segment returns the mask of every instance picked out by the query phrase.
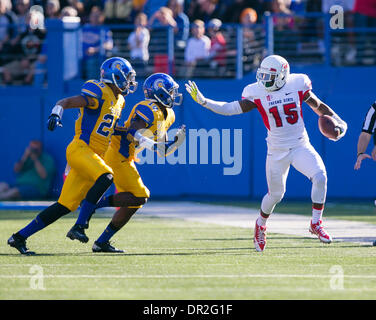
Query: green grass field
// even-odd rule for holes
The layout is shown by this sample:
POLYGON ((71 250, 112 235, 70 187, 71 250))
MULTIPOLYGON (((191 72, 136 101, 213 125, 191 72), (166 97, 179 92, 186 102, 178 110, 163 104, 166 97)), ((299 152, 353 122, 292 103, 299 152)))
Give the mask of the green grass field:
POLYGON ((77 214, 64 218, 29 239, 28 247, 40 254, 33 256, 22 256, 5 244, 9 236, 27 223, 35 216, 35 212, 0 211, 0 299, 192 299, 376 299, 376 247, 340 242, 324 245, 316 239, 275 234, 269 234, 267 250, 261 254, 254 251, 251 230, 167 219, 137 216, 114 237, 116 247, 126 250, 125 254, 95 254, 91 252, 91 245, 108 223, 110 219, 98 216, 92 220, 88 235, 91 239, 87 245, 67 239, 65 235, 74 222, 77 214), (43 273, 43 289, 33 289, 32 271, 35 264, 43 273), (338 265, 344 276, 342 288, 337 272, 338 265))

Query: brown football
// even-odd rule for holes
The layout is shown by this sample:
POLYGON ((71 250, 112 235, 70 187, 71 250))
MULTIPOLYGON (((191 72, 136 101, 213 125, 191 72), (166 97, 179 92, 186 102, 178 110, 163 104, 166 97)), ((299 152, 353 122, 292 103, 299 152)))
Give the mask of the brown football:
POLYGON ((318 125, 321 133, 326 137, 330 139, 336 139, 340 133, 339 129, 335 127, 337 124, 335 120, 331 117, 327 115, 319 116, 318 125))

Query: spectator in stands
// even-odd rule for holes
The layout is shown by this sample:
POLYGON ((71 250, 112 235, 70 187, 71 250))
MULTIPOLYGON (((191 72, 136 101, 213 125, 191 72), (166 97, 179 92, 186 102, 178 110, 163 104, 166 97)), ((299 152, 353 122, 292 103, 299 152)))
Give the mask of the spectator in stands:
POLYGON ((188 10, 188 15, 191 21, 194 20, 201 20, 205 22, 207 22, 211 19, 220 17, 220 13, 219 11, 220 7, 217 4, 218 0, 191 0, 189 9, 188 10))
POLYGON ((190 78, 196 66, 200 66, 207 65, 207 60, 209 56, 211 43, 209 38, 205 34, 205 23, 201 20, 195 20, 192 25, 192 37, 188 39, 186 48, 185 49, 185 61, 187 68, 185 75, 188 78, 190 78))
POLYGON ((133 0, 133 8, 135 12, 139 12, 139 13, 143 11, 144 6, 147 0, 133 0))
POLYGON ((11 59, 10 52, 11 54, 11 41, 16 37, 17 33, 17 29, 15 25, 17 18, 12 10, 12 4, 10 0, 0 0, 0 53, 1 51, 0 60, 0 66, 10 61, 11 59))
POLYGON ((34 65, 40 52, 45 36, 45 29, 34 28, 34 26, 39 25, 32 19, 40 19, 40 16, 36 16, 36 11, 30 11, 28 14, 26 19, 27 27, 26 31, 19 36, 19 40, 16 45, 12 49, 12 53, 17 59, 3 66, 3 80, 5 84, 9 84, 17 80, 18 81, 23 84, 31 84, 34 73, 34 65))
MULTIPOLYGON (((273 0, 272 3, 272 9, 273 13, 285 15, 291 15, 292 13, 290 9, 288 7, 291 2, 287 0, 273 0)), ((292 28, 294 24, 294 21, 292 17, 273 17, 275 29, 279 31, 283 30, 287 28, 292 28)))
POLYGON ((248 41, 250 42, 254 40, 254 32, 252 28, 257 22, 257 12, 252 8, 246 8, 241 12, 240 17, 240 23, 242 24, 243 28, 244 40, 248 41))
POLYGON ((358 27, 363 28, 367 27, 374 28, 376 27, 376 0, 355 0, 354 10, 355 16, 355 26, 358 27))
POLYGON ((98 8, 102 11, 104 10, 104 5, 106 0, 81 0, 83 1, 84 9, 83 20, 85 23, 88 22, 89 17, 93 7, 97 7, 98 8))
POLYGON ((256 11, 260 10, 261 12, 261 2, 258 0, 234 0, 232 4, 228 7, 223 16, 223 21, 229 23, 237 23, 239 22, 239 18, 244 9, 248 8, 252 8, 256 9, 256 11))
POLYGON ((148 48, 150 40, 150 35, 149 31, 146 26, 147 26, 147 16, 143 13, 139 13, 135 19, 135 30, 129 35, 128 39, 128 43, 130 50, 130 56, 132 60, 132 65, 135 69, 137 71, 139 67, 146 67, 149 59, 149 52, 148 48))
POLYGON ((94 79, 98 78, 98 71, 102 62, 113 48, 112 32, 107 27, 103 26, 105 16, 99 7, 93 7, 89 17, 89 23, 84 25, 82 29, 83 55, 83 71, 85 79, 94 79))
POLYGON ((184 0, 170 0, 168 6, 172 11, 173 13, 173 17, 177 23, 178 31, 175 36, 176 42, 179 47, 185 47, 185 44, 188 39, 189 35, 189 32, 190 24, 188 16, 184 13, 183 8, 184 4, 184 0))
POLYGON ((211 59, 210 66, 217 69, 219 75, 223 75, 225 71, 226 63, 226 40, 223 34, 220 29, 223 23, 218 19, 214 18, 214 19, 210 20, 207 26, 208 32, 211 42, 211 46, 209 52, 209 58, 211 59))
POLYGON ((240 16, 240 22, 243 27, 243 66, 245 71, 249 71, 255 67, 259 65, 260 61, 262 58, 261 54, 255 50, 256 45, 257 47, 254 27, 257 22, 257 12, 252 8, 245 8, 242 12, 240 16))
MULTIPOLYGON (((85 10, 83 2, 80 0, 65 0, 66 4, 63 6, 63 10, 66 7, 70 7, 76 10, 77 14, 78 15, 67 15, 70 16, 78 16, 83 17, 85 12, 85 10)), ((70 13, 67 14, 71 14, 74 12, 70 9, 69 8, 70 13)))
POLYGON ((16 0, 16 9, 15 11, 17 15, 17 26, 18 28, 17 33, 19 34, 24 33, 27 27, 26 24, 26 17, 28 12, 30 8, 30 0, 16 0))
POLYGON ((174 18, 173 17, 173 13, 171 9, 167 7, 160 7, 151 17, 149 20, 148 24, 151 28, 155 27, 166 26, 170 26, 177 29, 177 24, 174 18))
POLYGON ((7 182, 0 182, 0 200, 12 200, 16 199, 29 200, 37 200, 45 198, 48 196, 55 171, 55 164, 53 158, 47 153, 43 151, 43 147, 41 142, 37 140, 33 140, 25 150, 21 159, 14 166, 14 171, 16 174, 16 181, 15 185, 11 187, 7 182))
POLYGON ((104 11, 106 19, 106 23, 128 23, 132 22, 133 2, 132 0, 107 0, 106 2, 105 0, 104 11))
POLYGON ((166 7, 168 2, 168 0, 146 0, 145 5, 144 3, 143 10, 146 15, 147 15, 149 19, 162 7, 166 7))
POLYGON ((46 4, 45 17, 48 18, 58 18, 60 14, 60 4, 59 0, 48 0, 46 4))
POLYGON ((76 17, 78 16, 78 12, 74 7, 70 6, 65 6, 61 11, 60 17, 61 19, 65 17, 76 17))

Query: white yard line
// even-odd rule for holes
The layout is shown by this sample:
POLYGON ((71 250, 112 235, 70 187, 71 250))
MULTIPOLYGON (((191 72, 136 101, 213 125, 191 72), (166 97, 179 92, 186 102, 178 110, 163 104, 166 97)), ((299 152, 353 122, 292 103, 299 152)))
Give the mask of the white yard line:
MULTIPOLYGON (((91 278, 95 279, 99 278, 106 278, 113 279, 111 278, 134 279, 149 279, 188 278, 325 278, 330 278, 334 276, 332 274, 324 275, 302 274, 217 274, 203 274, 181 275, 121 275, 117 274, 109 275, 108 274, 104 275, 93 274, 89 275, 79 274, 76 275, 72 274, 64 274, 58 275, 43 275, 43 278, 63 278, 61 279, 70 278, 91 278)), ((376 279, 376 275, 344 275, 345 278, 364 279, 376 279)), ((0 279, 28 278, 32 277, 32 275, 0 275, 0 279)))

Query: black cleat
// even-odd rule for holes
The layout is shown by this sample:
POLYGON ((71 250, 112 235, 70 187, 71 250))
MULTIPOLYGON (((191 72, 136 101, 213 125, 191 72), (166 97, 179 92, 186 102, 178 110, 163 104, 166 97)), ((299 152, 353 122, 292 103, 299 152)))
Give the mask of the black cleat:
POLYGON ((83 226, 75 224, 71 229, 70 229, 66 236, 72 240, 78 240, 83 243, 87 243, 89 240, 90 239, 86 236, 85 231, 83 226))
POLYGON ((28 255, 35 255, 35 252, 29 250, 26 246, 26 241, 23 237, 19 236, 21 235, 13 234, 8 240, 7 242, 9 246, 16 248, 21 254, 28 255))
POLYGON ((111 245, 109 241, 104 243, 98 243, 97 241, 95 242, 94 243, 92 249, 93 252, 102 252, 119 253, 124 253, 124 251, 116 248, 111 245))

